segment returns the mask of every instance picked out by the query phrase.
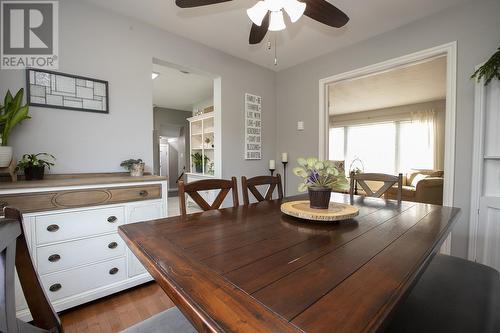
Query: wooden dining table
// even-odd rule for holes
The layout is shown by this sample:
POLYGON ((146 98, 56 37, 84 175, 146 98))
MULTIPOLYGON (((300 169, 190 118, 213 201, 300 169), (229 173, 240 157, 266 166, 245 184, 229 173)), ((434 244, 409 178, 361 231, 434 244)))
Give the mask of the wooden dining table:
POLYGON ((459 214, 459 209, 412 202, 400 202, 355 196, 351 202, 349 195, 333 193, 332 201, 351 204, 359 208, 359 215, 355 218, 335 223, 313 223, 284 215, 279 209, 283 201, 303 199, 296 197, 241 206, 120 226, 119 232, 129 247, 171 299, 199 332, 368 332, 383 331, 395 311, 416 282, 449 233, 459 214))

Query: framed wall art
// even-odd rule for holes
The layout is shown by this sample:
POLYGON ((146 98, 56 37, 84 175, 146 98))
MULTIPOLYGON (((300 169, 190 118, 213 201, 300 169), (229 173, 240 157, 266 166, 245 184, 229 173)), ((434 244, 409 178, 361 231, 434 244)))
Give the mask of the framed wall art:
POLYGON ((244 156, 246 160, 260 160, 262 157, 262 135, 261 137, 262 125, 261 115, 262 107, 262 97, 246 93, 245 96, 245 149, 244 156))
POLYGON ((108 82, 101 80, 69 74, 39 69, 26 69, 27 99, 31 107, 33 106, 71 110, 109 114, 109 105, 108 82))

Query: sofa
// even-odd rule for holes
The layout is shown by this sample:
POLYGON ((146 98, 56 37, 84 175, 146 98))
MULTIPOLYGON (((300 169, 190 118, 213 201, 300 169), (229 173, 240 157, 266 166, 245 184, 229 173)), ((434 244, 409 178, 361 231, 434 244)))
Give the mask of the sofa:
MULTIPOLYGON (((403 176, 402 197, 402 201, 408 201, 425 203, 438 205, 442 205, 443 201, 444 170, 437 170, 417 169, 411 171, 403 176)), ((397 199, 397 187, 395 186, 388 190, 385 195, 386 199, 397 199)))

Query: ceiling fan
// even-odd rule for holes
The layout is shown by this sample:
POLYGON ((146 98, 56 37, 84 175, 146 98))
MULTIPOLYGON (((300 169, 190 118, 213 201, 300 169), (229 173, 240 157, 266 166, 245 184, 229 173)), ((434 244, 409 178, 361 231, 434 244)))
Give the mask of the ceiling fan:
MULTIPOLYGON (((349 17, 342 11, 325 0, 262 0, 246 11, 253 24, 251 28, 249 40, 249 44, 258 44, 263 40, 268 31, 280 31, 286 28, 283 12, 286 12, 292 22, 296 22, 303 14, 317 21, 332 27, 339 28, 343 26, 349 21, 349 17)), ((209 5, 231 1, 233 0, 175 0, 176 5, 181 8, 189 8, 209 5)))

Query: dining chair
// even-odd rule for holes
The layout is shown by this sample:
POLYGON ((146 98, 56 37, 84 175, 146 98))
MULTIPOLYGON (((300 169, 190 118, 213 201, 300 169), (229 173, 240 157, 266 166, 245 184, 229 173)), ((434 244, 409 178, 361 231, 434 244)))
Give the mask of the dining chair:
POLYGON ((283 191, 281 177, 279 173, 275 176, 259 176, 251 178, 248 178, 244 176, 241 177, 243 199, 244 205, 249 205, 249 192, 251 192, 257 201, 260 202, 270 200, 272 200, 273 192, 277 187, 278 198, 281 199, 283 198, 283 191), (266 185, 268 186, 264 196, 260 193, 256 186, 266 185))
MULTIPOLYGON (((37 273, 34 268, 27 244, 22 222, 22 214, 16 209, 7 206, 4 210, 4 217, 0 219, 0 333, 62 333, 63 329, 59 317, 48 300, 37 273), (20 283, 33 319, 33 324, 26 323, 16 318, 15 299, 15 270, 17 270, 20 283)), ((122 332, 131 333, 197 333, 195 329, 176 306, 166 310, 127 329, 122 332)))
POLYGON ((207 179, 186 183, 180 180, 178 184, 179 196, 179 203, 181 215, 186 217, 186 194, 190 196, 197 205, 204 211, 219 209, 224 200, 229 192, 232 191, 233 207, 237 207, 239 204, 238 198, 237 181, 236 177, 232 177, 231 180, 219 179, 207 179), (199 192, 204 191, 210 191, 213 190, 220 190, 211 205, 202 196, 199 192))
POLYGON ((402 186, 403 176, 401 173, 397 176, 385 174, 377 173, 357 173, 351 172, 350 175, 350 190, 349 190, 351 197, 355 194, 355 188, 358 183, 363 190, 365 196, 370 197, 375 197, 380 198, 391 188, 397 183, 397 192, 396 197, 398 202, 400 203, 402 198, 402 186), (378 189, 374 190, 366 183, 367 181, 381 182, 385 183, 378 189))
POLYGON ((434 332, 445 333, 478 332, 487 333, 500 332, 500 273, 493 268, 460 258, 438 254, 433 259, 407 297, 396 311, 385 333, 394 333, 403 332, 407 333, 434 332))

